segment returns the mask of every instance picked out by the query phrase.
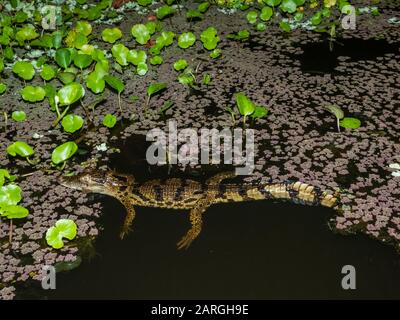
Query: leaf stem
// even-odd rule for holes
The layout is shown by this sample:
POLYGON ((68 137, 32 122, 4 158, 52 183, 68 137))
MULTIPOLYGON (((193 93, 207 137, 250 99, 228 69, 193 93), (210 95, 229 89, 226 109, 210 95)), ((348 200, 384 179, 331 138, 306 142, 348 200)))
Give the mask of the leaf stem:
POLYGON ((56 127, 58 124, 66 114, 68 111, 70 107, 71 106, 67 106, 64 110, 53 123, 53 127, 56 127))
POLYGON ((337 118, 337 124, 338 132, 340 133, 341 132, 340 129, 340 121, 338 117, 337 118))

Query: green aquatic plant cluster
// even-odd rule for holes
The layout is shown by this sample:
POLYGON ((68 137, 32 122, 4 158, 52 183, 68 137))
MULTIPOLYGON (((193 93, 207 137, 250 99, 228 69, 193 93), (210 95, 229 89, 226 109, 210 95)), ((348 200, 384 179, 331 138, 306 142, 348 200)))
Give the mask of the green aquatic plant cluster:
POLYGON ((13 219, 22 219, 28 216, 29 210, 19 204, 22 199, 22 191, 20 187, 15 183, 16 177, 15 175, 11 175, 8 170, 4 169, 0 169, 0 218, 4 218, 9 219, 10 223, 9 232, 9 243, 13 242, 12 241, 13 223, 13 219))

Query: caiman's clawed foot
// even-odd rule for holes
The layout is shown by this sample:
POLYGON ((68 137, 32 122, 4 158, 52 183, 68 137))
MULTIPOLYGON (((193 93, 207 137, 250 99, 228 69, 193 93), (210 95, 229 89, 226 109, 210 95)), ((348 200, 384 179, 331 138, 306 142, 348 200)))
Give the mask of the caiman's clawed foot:
POLYGON ((179 250, 184 249, 188 249, 194 239, 196 239, 199 233, 199 232, 195 233, 193 229, 189 230, 187 234, 177 243, 177 247, 179 250))
POLYGON ((128 204, 126 204, 125 207, 127 209, 127 213, 122 229, 120 233, 120 239, 122 240, 126 235, 132 231, 132 223, 135 217, 135 211, 133 207, 128 207, 128 204))
POLYGON ((196 239, 200 233, 202 229, 202 215, 209 206, 211 200, 207 198, 199 200, 195 208, 192 209, 190 213, 190 219, 192 227, 187 233, 177 244, 178 249, 186 249, 190 246, 194 239, 196 239))

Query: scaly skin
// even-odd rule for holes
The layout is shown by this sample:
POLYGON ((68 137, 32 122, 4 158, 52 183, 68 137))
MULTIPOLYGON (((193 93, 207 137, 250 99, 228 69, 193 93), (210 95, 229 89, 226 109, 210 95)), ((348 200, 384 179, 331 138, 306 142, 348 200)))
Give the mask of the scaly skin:
POLYGON ((76 176, 68 177, 61 177, 59 181, 64 186, 86 192, 99 193, 111 196, 119 200, 127 210, 127 215, 121 233, 121 239, 128 232, 135 216, 134 206, 190 210, 191 229, 187 233, 177 244, 179 249, 188 248, 192 242, 199 234, 202 228, 202 216, 208 207, 218 203, 250 201, 268 199, 281 199, 290 200, 296 203, 333 207, 338 199, 338 195, 333 195, 321 191, 310 185, 299 182, 285 183, 255 184, 228 184, 222 183, 223 180, 235 177, 234 173, 226 172, 215 175, 203 183, 188 179, 171 178, 164 180, 151 180, 141 184, 136 183, 133 176, 120 174, 113 172, 88 172, 76 176))

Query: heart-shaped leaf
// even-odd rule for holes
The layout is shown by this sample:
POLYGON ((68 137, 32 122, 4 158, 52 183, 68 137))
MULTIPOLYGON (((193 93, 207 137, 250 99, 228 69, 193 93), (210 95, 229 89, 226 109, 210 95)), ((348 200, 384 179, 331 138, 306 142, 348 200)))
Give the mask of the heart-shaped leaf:
POLYGON ((5 186, 1 186, 0 189, 0 206, 5 206, 16 205, 21 201, 22 197, 21 195, 22 191, 20 187, 14 184, 8 184, 5 186))
POLYGON ((239 111, 241 115, 246 116, 251 115, 255 110, 255 106, 253 102, 247 97, 242 93, 241 92, 236 94, 236 101, 239 111))
POLYGON ((46 233, 46 243, 55 249, 59 249, 64 246, 63 237, 69 240, 73 240, 76 236, 77 232, 77 227, 74 221, 67 219, 61 219, 56 222, 55 226, 49 228, 46 233))
POLYGON ((67 114, 62 120, 62 125, 65 131, 69 133, 73 133, 81 128, 82 128, 84 121, 79 115, 71 114, 67 114))
POLYGON ((93 93, 97 94, 103 92, 105 88, 105 80, 103 79, 104 75, 103 77, 100 72, 95 71, 91 73, 90 73, 87 78, 86 81, 86 85, 93 93))
POLYGON ((30 80, 34 77, 35 73, 34 67, 33 66, 30 62, 22 61, 17 61, 13 66, 13 72, 17 74, 20 77, 25 80, 30 80))
POLYGON ((102 37, 103 41, 110 43, 114 43, 122 37, 122 33, 120 29, 115 27, 116 28, 107 28, 102 31, 102 37))
POLYGON ((146 26, 142 24, 137 24, 133 26, 131 30, 131 34, 135 37, 135 39, 138 43, 143 45, 147 43, 150 38, 150 33, 146 26))
POLYGON ((58 65, 63 68, 66 69, 71 64, 73 56, 72 58, 72 55, 71 50, 67 48, 60 48, 62 49, 58 49, 55 54, 55 59, 58 65))
POLYGON ((76 143, 72 141, 68 141, 58 146, 53 150, 51 158, 53 163, 57 165, 65 161, 74 155, 78 149, 78 147, 76 143))
POLYGON ((19 219, 24 218, 29 215, 29 210, 24 207, 17 205, 11 205, 2 207, 1 205, 0 210, 0 216, 3 216, 9 219, 19 219))
POLYGON ((344 117, 340 122, 340 126, 344 128, 351 129, 356 129, 360 127, 361 126, 361 122, 359 119, 350 117, 344 117))
POLYGON ((114 115, 110 114, 107 114, 103 119, 103 125, 109 128, 113 128, 115 125, 117 121, 117 119, 114 115))
POLYGON ((32 86, 25 86, 21 91, 21 95, 22 97, 25 101, 34 102, 42 101, 44 98, 46 94, 45 90, 41 87, 37 86, 36 87, 32 86))
POLYGON ((73 61, 75 65, 76 66, 81 69, 81 70, 87 68, 93 61, 93 57, 92 59, 91 55, 83 54, 76 54, 74 57, 73 61))
POLYGON ((180 35, 178 39, 178 46, 184 49, 185 49, 191 46, 195 43, 196 39, 195 35, 191 32, 185 32, 180 35))
POLYGON ((204 47, 205 48, 208 50, 212 50, 216 48, 217 45, 220 40, 219 36, 217 34, 217 30, 213 27, 209 27, 202 32, 200 37, 204 47))
POLYGON ((116 59, 117 63, 121 65, 122 66, 127 66, 130 53, 129 49, 124 45, 122 44, 117 44, 113 46, 111 51, 114 58, 116 59))
POLYGON ((65 106, 70 105, 74 103, 80 99, 85 95, 85 91, 82 85, 78 83, 74 82, 65 86, 59 90, 57 94, 59 101, 59 105, 61 106, 65 106))
POLYGON ((17 122, 21 122, 25 120, 26 118, 26 113, 23 111, 13 111, 12 114, 12 119, 17 122))
POLYGON ((176 10, 172 7, 168 5, 165 5, 158 8, 156 14, 157 18, 161 20, 168 16, 172 15, 175 11, 176 10))
POLYGON ((44 64, 42 67, 42 72, 41 70, 40 76, 41 76, 43 80, 48 81, 52 80, 56 75, 56 73, 54 69, 49 65, 48 64, 44 64))
POLYGON ((177 60, 174 64, 174 69, 177 71, 184 70, 187 66, 188 64, 186 60, 184 59, 181 59, 177 60))
POLYGON ((19 156, 25 158, 30 156, 34 154, 34 152, 33 148, 26 143, 22 141, 16 141, 7 147, 7 153, 12 156, 14 157, 18 155, 19 156))
POLYGON ((271 7, 267 6, 266 6, 264 7, 263 7, 261 11, 260 18, 263 21, 267 21, 272 17, 273 13, 273 11, 271 7))
POLYGON ((151 96, 163 90, 167 87, 167 84, 165 83, 152 83, 154 84, 150 84, 147 89, 147 95, 150 96, 151 96))
POLYGON ((124 90, 125 86, 123 82, 123 81, 116 77, 108 75, 105 75, 104 78, 107 84, 119 93, 120 93, 124 90))

